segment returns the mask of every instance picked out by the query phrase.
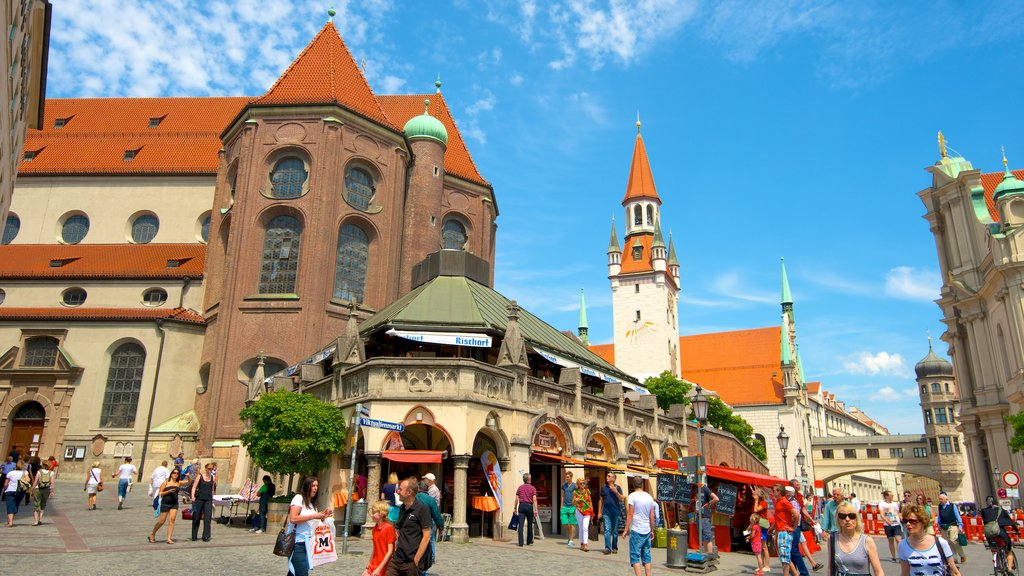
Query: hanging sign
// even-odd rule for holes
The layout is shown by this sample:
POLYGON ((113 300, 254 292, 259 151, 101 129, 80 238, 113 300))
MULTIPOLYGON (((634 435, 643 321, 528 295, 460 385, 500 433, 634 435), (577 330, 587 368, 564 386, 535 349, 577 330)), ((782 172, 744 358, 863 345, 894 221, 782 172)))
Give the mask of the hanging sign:
POLYGON ((417 331, 408 331, 391 329, 386 332, 388 335, 400 337, 411 341, 459 346, 490 348, 492 344, 492 338, 484 334, 468 333, 425 332, 417 331))

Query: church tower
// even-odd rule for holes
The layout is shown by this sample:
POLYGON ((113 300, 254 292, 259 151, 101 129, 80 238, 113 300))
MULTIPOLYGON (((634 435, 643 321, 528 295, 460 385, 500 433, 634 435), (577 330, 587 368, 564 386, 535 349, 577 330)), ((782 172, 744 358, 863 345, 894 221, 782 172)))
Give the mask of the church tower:
POLYGON ((677 307, 679 288, 679 265, 672 240, 666 247, 660 223, 661 200, 658 196, 641 133, 638 119, 636 141, 625 195, 621 203, 624 209, 626 229, 624 244, 620 249, 613 221, 611 242, 608 251, 608 265, 613 299, 614 341, 617 367, 641 380, 668 370, 675 375, 679 374, 679 336, 677 307))

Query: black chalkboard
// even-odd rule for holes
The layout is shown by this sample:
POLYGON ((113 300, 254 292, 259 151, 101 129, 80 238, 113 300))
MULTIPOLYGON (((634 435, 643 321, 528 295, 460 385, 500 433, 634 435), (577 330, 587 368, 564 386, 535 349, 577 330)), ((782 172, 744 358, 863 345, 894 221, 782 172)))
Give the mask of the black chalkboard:
POLYGON ((676 478, 675 489, 675 496, 674 501, 681 504, 689 504, 691 501, 691 494, 693 485, 688 482, 685 476, 680 476, 676 478))
POLYGON ((737 496, 737 487, 733 485, 723 483, 718 485, 716 492, 719 498, 715 511, 718 513, 731 516, 735 513, 735 509, 737 496))
POLYGON ((675 497, 675 492, 674 475, 666 474, 659 474, 657 477, 657 500, 660 502, 673 502, 675 497))

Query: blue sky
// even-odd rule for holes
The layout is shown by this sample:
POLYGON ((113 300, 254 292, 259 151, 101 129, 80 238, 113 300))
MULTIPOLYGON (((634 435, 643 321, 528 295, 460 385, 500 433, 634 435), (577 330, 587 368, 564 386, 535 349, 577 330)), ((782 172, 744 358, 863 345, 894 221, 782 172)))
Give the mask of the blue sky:
MULTIPOLYGON (((858 2, 634 0, 412 2, 373 0, 337 4, 335 22, 377 93, 429 93, 439 72, 447 100, 482 174, 494 184, 500 213, 495 287, 561 329, 575 328, 580 287, 586 290, 592 342, 611 342, 611 304, 605 256, 612 215, 622 222, 621 207, 636 131, 637 111, 662 204, 662 228, 673 231, 682 272, 681 331, 687 334, 769 326, 779 320, 779 258, 784 255, 794 296, 798 335, 807 375, 897 432, 922 431, 912 367, 927 351, 926 336, 944 332, 935 300, 940 282, 934 244, 917 193, 931 182, 923 169, 939 159, 935 132, 942 130, 951 146, 985 172, 1001 170, 999 146, 1005 144, 1012 168, 1024 166, 1024 128, 1019 114, 1024 75, 1020 74, 1024 2, 858 2)), ((118 96, 257 95, 264 93, 325 22, 328 2, 246 0, 187 2, 63 0, 55 3, 47 88, 49 97, 118 96)))

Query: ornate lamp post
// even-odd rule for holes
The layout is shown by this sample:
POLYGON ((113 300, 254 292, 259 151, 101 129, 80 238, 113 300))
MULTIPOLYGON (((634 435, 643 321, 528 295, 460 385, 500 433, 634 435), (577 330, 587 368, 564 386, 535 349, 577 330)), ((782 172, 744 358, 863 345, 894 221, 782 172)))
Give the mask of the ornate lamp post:
POLYGON ((702 493, 702 489, 706 483, 706 459, 704 455, 704 425, 706 424, 709 401, 701 388, 698 384, 695 389, 695 394, 691 401, 691 403, 698 426, 698 448, 700 455, 700 462, 698 466, 698 474, 697 515, 698 545, 703 547, 702 530, 702 514, 703 506, 701 501, 702 493))
POLYGON ((784 430, 784 426, 780 425, 780 431, 777 437, 778 442, 782 455, 783 475, 788 481, 787 454, 787 450, 789 443, 789 437, 784 430))
POLYGON ((798 448, 798 451, 795 457, 796 463, 800 470, 801 481, 804 485, 804 489, 807 490, 808 489, 806 485, 807 484, 806 471, 805 467, 806 457, 804 453, 802 452, 802 448, 798 448))

